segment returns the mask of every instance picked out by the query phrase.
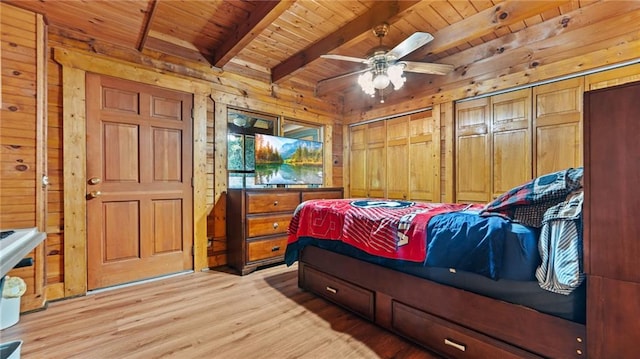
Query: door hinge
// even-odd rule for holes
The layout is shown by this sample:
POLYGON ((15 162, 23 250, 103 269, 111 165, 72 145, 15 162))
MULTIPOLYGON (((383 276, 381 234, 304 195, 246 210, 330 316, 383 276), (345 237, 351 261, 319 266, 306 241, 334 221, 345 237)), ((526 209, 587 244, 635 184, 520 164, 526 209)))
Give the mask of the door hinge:
POLYGON ((191 111, 191 119, 194 119, 194 109, 192 106, 191 111))
POLYGON ((195 178, 191 177, 191 186, 194 187, 194 179, 195 178))

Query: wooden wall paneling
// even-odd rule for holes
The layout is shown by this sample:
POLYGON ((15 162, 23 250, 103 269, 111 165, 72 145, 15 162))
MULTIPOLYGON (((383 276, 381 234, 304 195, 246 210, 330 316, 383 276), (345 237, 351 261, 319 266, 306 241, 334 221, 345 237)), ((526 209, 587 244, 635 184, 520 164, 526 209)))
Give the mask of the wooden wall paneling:
POLYGON ((226 210, 226 193, 228 184, 227 171, 227 106, 226 104, 213 101, 213 96, 212 98, 214 110, 214 121, 213 125, 214 141, 212 144, 214 168, 213 180, 214 194, 213 209, 209 211, 208 220, 208 230, 207 234, 208 240, 212 241, 208 251, 208 261, 209 267, 217 267, 227 264, 226 210))
POLYGON ((331 165, 333 170, 333 174, 332 179, 333 179, 332 186, 343 187, 344 175, 344 133, 343 135, 344 128, 341 123, 337 123, 332 126, 332 154, 331 165))
POLYGON ((640 63, 630 65, 606 71, 599 72, 585 76, 585 91, 589 91, 623 84, 631 82, 640 81, 640 63))
POLYGON ((489 202, 491 195, 491 162, 490 123, 491 111, 489 98, 481 98, 456 104, 455 134, 456 138, 456 202, 489 202))
POLYGON ((351 132, 352 128, 348 125, 342 125, 343 151, 342 161, 343 173, 343 177, 342 186, 344 190, 344 194, 345 198, 351 198, 351 169, 352 163, 351 140, 352 136, 351 132))
POLYGON ((534 178, 542 175, 571 167, 581 167, 583 162, 582 145, 582 97, 584 86, 584 76, 533 87, 533 136, 534 150, 533 154, 534 178))
MULTIPOLYGON (((46 97, 46 27, 43 16, 2 3, 0 7, 0 12, 4 13, 0 20, 2 29, 0 53, 2 84, 0 91, 2 121, 0 125, 0 213, 0 228, 22 228, 35 227, 42 232, 46 230, 47 191, 41 180, 46 173, 46 128, 47 124, 46 97)), ((21 311, 34 310, 42 307, 46 299, 44 290, 45 280, 45 242, 26 255, 34 260, 33 265, 9 271, 8 275, 21 277, 27 284, 27 290, 21 299, 21 311)))
POLYGON ((532 178, 531 151, 532 142, 531 129, 531 89, 524 89, 497 95, 491 97, 491 129, 492 163, 491 170, 492 174, 491 189, 492 199, 514 187, 526 182, 532 178))
POLYGON ((206 195, 208 190, 213 185, 207 182, 207 114, 207 102, 209 99, 209 89, 199 86, 191 89, 193 93, 193 165, 193 240, 193 269, 197 271, 208 268, 207 249, 208 245, 207 230, 207 216, 210 211, 206 195))
POLYGON ((333 158, 332 154, 333 142, 333 125, 327 123, 324 127, 323 136, 324 134, 323 145, 323 185, 329 187, 333 186, 333 164, 332 166, 333 158))
POLYGON ((409 138, 409 125, 410 116, 404 116, 386 121, 386 136, 385 140, 386 152, 386 161, 382 165, 386 167, 386 197, 392 199, 405 199, 409 198, 410 157, 409 138))

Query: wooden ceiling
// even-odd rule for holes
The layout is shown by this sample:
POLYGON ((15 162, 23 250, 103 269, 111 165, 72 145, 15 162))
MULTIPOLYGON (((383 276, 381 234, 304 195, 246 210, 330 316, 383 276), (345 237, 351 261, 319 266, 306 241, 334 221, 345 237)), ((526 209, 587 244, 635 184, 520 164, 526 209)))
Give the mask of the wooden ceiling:
POLYGON ((330 101, 371 103, 356 84, 357 75, 329 81, 323 80, 361 69, 363 64, 319 58, 324 53, 364 58, 379 42, 370 29, 385 22, 391 26, 382 43, 392 48, 417 30, 434 34, 434 40, 403 59, 451 64, 456 69, 446 76, 407 73, 407 84, 403 89, 388 94, 388 101, 407 101, 418 91, 427 94, 472 84, 470 95, 488 90, 481 85, 491 79, 495 88, 495 79, 514 74, 525 74, 536 67, 582 56, 602 48, 637 41, 639 36, 640 1, 545 0, 541 1, 458 0, 386 1, 358 0, 235 1, 227 0, 125 0, 113 1, 79 0, 2 0, 7 3, 44 14, 49 25, 49 35, 81 41, 91 45, 104 43, 144 53, 160 53, 304 92, 309 91, 330 101))

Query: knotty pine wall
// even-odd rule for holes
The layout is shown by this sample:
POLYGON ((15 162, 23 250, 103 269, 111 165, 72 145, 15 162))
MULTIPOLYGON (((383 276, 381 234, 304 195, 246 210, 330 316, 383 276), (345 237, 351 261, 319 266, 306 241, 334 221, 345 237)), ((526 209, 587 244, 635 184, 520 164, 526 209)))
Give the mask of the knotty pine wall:
MULTIPOLYGON (((45 55, 46 31, 43 17, 30 12, 2 6, 1 61, 0 65, 1 73, 0 169, 0 229, 37 227, 39 231, 45 231, 45 206, 47 191, 41 184, 42 177, 46 170, 46 149, 45 145, 46 131, 46 97, 45 84, 46 68, 45 55)), ((12 270, 7 275, 24 278, 28 289, 21 299, 22 310, 26 310, 44 305, 45 262, 44 257, 46 244, 41 244, 26 256, 34 258, 34 265, 12 270)))

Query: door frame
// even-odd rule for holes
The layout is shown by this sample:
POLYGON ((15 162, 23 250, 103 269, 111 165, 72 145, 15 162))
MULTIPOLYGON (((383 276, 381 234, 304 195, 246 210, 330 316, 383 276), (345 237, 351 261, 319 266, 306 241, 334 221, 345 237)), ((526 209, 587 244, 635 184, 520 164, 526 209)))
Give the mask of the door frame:
POLYGON ((85 81, 86 72, 115 77, 193 94, 193 230, 194 272, 208 268, 207 250, 206 203, 206 143, 207 101, 211 94, 211 88, 208 84, 195 80, 159 73, 151 69, 129 63, 67 49, 54 48, 54 58, 62 67, 63 113, 63 132, 64 228, 64 297, 83 295, 87 293, 87 262, 86 177, 86 91, 85 81))

